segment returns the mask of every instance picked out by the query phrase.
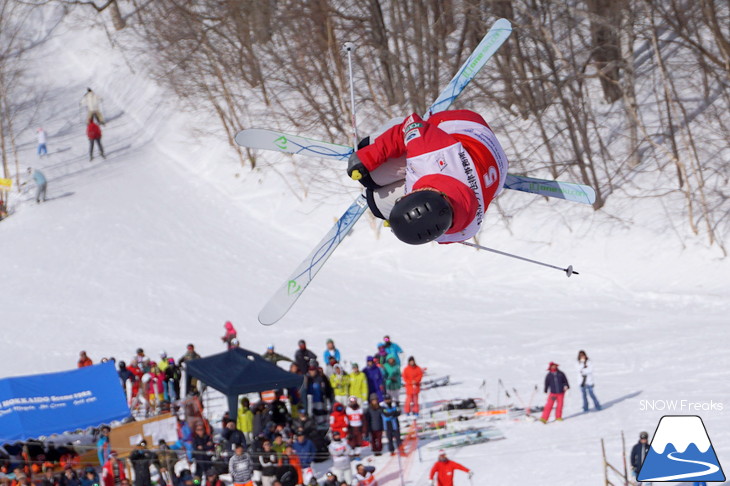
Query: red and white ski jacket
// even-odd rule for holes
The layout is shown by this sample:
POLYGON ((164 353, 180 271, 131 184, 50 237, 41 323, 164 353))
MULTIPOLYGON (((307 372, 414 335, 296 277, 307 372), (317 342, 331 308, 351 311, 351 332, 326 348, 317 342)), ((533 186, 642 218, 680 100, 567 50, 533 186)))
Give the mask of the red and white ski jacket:
POLYGON ((361 408, 354 409, 351 407, 347 407, 346 412, 348 423, 350 427, 363 427, 363 412, 361 408))
POLYGON ((455 110, 438 113, 425 121, 415 113, 407 117, 402 124, 393 126, 377 138, 369 145, 357 151, 358 156, 367 170, 371 172, 390 159, 406 155, 405 192, 409 193, 417 189, 431 188, 445 194, 453 209, 453 226, 443 235, 435 240, 442 244, 467 240, 477 233, 487 207, 494 197, 500 193, 507 174, 508 162, 505 154, 491 129, 479 114, 466 110, 455 110))

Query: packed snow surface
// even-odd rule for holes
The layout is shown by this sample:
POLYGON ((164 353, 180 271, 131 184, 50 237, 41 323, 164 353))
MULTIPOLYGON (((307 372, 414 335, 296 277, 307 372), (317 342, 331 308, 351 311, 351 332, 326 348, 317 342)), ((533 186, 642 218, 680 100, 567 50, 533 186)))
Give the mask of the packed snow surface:
MULTIPOLYGON (((24 112, 26 130, 19 134, 21 169, 39 167, 48 179, 48 201, 36 206, 29 183, 13 215, 0 223, 0 258, 3 332, 0 336, 2 376, 72 369, 81 349, 96 361, 103 357, 129 358, 138 346, 154 358, 163 350, 177 358, 191 341, 203 356, 222 351, 223 322, 233 321, 243 348, 263 352, 269 344, 291 356, 302 337, 319 356, 327 338, 333 338, 346 360, 362 363, 386 333, 433 376, 450 374, 454 385, 425 392, 424 401, 455 397, 486 397, 492 404, 526 401, 544 404, 543 381, 549 361, 560 363, 570 382, 563 423, 497 422, 507 439, 450 451, 450 457, 475 470, 474 484, 585 485, 604 481, 600 439, 604 437, 609 461, 621 469, 621 431, 630 449, 643 429, 652 434, 663 414, 700 414, 722 464, 730 462, 730 337, 730 266, 718 249, 699 239, 685 238, 686 228, 656 228, 666 211, 683 211, 682 204, 654 199, 627 201, 618 193, 600 213, 581 205, 507 191, 498 200, 503 206, 530 205, 506 223, 495 205, 487 214, 479 243, 561 266, 573 265, 580 274, 567 279, 564 273, 457 245, 407 247, 364 216, 289 314, 273 327, 258 325, 258 310, 358 194, 358 187, 343 174, 328 193, 295 194, 287 180, 312 160, 273 154, 264 156, 261 169, 241 168, 211 117, 186 112, 99 30, 64 21, 53 32, 51 40, 27 60, 33 90, 44 93, 42 103, 24 112), (107 158, 88 161, 88 146, 78 104, 88 85, 102 97, 107 124, 102 129, 107 158), (586 350, 595 367, 596 392, 604 411, 583 414, 575 359, 580 349, 586 350), (41 160, 35 155, 35 128, 42 125, 47 130, 49 155, 41 160), (497 387, 500 378, 512 398, 497 387)), ((435 454, 424 450, 423 461, 409 470, 408 484, 423 484, 435 454)), ((457 473, 456 485, 468 485, 467 476, 457 473)))

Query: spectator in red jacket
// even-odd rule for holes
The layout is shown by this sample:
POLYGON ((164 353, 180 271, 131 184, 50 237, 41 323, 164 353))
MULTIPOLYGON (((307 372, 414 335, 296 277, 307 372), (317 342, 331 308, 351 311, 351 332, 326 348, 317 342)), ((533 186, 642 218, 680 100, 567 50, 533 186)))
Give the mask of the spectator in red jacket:
POLYGON ((445 451, 442 448, 439 452, 438 461, 433 466, 430 472, 429 478, 431 486, 453 486, 453 479, 454 471, 460 470, 467 472, 470 479, 472 478, 473 474, 468 468, 454 461, 451 461, 447 456, 445 451), (434 476, 437 476, 437 481, 434 480, 434 476))
POLYGON ((329 421, 331 433, 339 432, 341 436, 346 436, 348 432, 348 418, 345 409, 344 405, 338 402, 335 402, 330 417, 329 421))
POLYGON ((417 416, 419 412, 419 398, 421 382, 424 374, 423 370, 417 365, 413 356, 408 357, 408 364, 403 370, 401 375, 406 388, 406 397, 403 411, 408 415, 412 414, 417 416))
POLYGON ((94 143, 96 142, 100 153, 103 158, 105 158, 104 151, 101 142, 102 135, 101 128, 92 120, 90 120, 87 126, 87 131, 86 129, 87 136, 90 142, 90 146, 89 151, 90 161, 93 160, 93 155, 94 143))
POLYGON ((85 351, 81 351, 79 357, 78 364, 78 368, 80 368, 90 366, 93 364, 92 360, 88 357, 85 351))
POLYGON ((123 463, 117 459, 117 455, 116 451, 111 451, 106 462, 103 466, 102 473, 102 481, 105 486, 118 486, 122 481, 126 479, 125 468, 123 463))

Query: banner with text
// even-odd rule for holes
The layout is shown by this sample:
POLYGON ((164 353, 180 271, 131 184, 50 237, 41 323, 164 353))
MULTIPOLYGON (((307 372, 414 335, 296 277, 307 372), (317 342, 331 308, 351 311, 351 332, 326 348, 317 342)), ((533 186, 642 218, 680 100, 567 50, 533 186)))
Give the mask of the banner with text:
POLYGON ((126 418, 130 413, 113 361, 100 364, 63 372, 0 379, 0 443, 16 440, 22 440, 82 429, 126 418))

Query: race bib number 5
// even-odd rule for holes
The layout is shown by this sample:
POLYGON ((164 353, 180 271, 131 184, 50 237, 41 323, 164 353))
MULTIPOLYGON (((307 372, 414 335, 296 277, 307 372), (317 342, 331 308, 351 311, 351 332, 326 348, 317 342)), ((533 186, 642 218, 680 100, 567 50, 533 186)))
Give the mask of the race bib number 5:
POLYGON ((498 181, 499 177, 498 172, 495 167, 489 167, 489 168, 483 177, 484 187, 487 188, 494 184, 494 183, 498 181))

